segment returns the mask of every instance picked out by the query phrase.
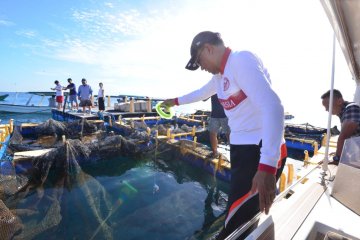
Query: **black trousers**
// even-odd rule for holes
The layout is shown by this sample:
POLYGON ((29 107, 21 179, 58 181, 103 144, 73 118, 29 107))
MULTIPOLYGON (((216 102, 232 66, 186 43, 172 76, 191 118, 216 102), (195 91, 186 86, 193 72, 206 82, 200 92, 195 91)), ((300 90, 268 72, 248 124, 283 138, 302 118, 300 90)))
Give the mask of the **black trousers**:
MULTIPOLYGON (((231 185, 228 206, 227 219, 223 228, 217 238, 218 239, 224 239, 240 226, 250 220, 260 211, 259 204, 259 195, 250 196, 249 194, 252 184, 252 180, 256 173, 259 166, 261 142, 260 145, 252 144, 254 145, 230 145, 231 173, 231 185), (233 206, 237 206, 235 212, 233 206)), ((277 170, 276 177, 276 181, 280 177, 286 161, 286 156, 282 161, 281 167, 277 170)), ((247 231, 240 237, 237 239, 244 239, 256 226, 257 224, 247 231)))
POLYGON ((104 97, 99 97, 98 100, 98 109, 101 110, 105 110, 104 99, 104 97))

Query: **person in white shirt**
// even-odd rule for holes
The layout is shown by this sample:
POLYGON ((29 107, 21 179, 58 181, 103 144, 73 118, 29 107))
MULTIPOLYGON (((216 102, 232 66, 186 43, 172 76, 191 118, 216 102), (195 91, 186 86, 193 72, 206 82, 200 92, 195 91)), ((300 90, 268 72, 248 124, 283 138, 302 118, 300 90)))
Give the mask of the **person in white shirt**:
MULTIPOLYGON (((230 192, 228 201, 227 214, 223 228, 216 239, 224 239, 240 226, 254 217, 259 211, 268 213, 276 194, 276 181, 280 176, 287 157, 285 141, 283 137, 284 127, 284 110, 280 99, 271 86, 270 76, 260 59, 254 54, 248 51, 233 51, 225 45, 219 33, 206 31, 198 33, 193 39, 190 50, 191 58, 185 68, 189 70, 195 70, 199 68, 213 74, 212 79, 201 88, 181 97, 165 100, 162 104, 169 107, 176 105, 187 104, 206 99, 213 95, 217 94, 219 100, 225 111, 230 129, 230 149, 231 175, 230 192)), ((243 239, 256 227, 256 223, 238 239, 243 239)))
POLYGON ((100 82, 99 85, 99 89, 97 99, 98 97, 98 106, 99 112, 103 112, 105 109, 104 98, 104 94, 103 83, 100 82))
POLYGON ((63 92, 63 88, 60 84, 58 80, 54 80, 56 81, 54 82, 56 86, 54 87, 56 88, 51 88, 51 90, 55 90, 56 91, 56 95, 57 109, 60 110, 61 110, 63 101, 64 99, 63 92))

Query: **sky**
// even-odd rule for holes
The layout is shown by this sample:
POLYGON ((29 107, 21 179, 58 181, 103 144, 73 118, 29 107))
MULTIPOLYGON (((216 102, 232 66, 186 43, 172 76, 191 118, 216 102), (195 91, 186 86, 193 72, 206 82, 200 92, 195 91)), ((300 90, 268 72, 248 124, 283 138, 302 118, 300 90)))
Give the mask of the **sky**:
MULTIPOLYGON (((91 86, 97 90, 99 81, 104 83, 105 94, 140 95, 163 98, 177 97, 199 88, 211 78, 210 74, 204 71, 187 71, 185 66, 190 57, 190 45, 193 38, 198 32, 207 30, 220 32, 226 46, 238 51, 250 50, 260 57, 270 74, 273 86, 283 102, 286 111, 294 115, 298 119, 323 125, 327 123, 327 115, 322 106, 320 96, 330 88, 332 56, 333 31, 320 2, 316 0, 186 0, 179 1, 171 0, 120 0, 114 1, 92 0, 71 1, 31 0, 0 0, 0 73, 1 91, 49 91, 56 79, 65 86, 67 77, 71 77, 75 84, 80 84, 81 78, 86 78, 91 86)), ((352 100, 356 85, 352 78, 341 51, 337 45, 336 56, 335 85, 343 94, 346 100, 352 100)), ((194 106, 210 107, 209 102, 194 106)))

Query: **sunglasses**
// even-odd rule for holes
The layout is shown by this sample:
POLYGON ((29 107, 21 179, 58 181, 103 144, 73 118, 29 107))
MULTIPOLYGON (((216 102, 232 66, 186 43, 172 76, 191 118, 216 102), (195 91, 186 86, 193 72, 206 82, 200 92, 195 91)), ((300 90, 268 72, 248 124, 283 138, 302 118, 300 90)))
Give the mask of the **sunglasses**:
POLYGON ((199 51, 199 55, 198 53, 197 57, 195 61, 195 64, 200 67, 201 67, 201 56, 203 52, 203 51, 205 48, 206 47, 202 47, 199 51))

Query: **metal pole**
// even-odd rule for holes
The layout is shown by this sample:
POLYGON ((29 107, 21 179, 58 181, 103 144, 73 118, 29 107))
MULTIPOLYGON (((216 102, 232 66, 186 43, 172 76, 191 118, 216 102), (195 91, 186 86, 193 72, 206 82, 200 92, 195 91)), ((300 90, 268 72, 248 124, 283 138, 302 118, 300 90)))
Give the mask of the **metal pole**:
MULTIPOLYGON (((332 115, 333 105, 333 91, 334 87, 335 69, 335 55, 336 41, 335 32, 333 35, 333 48, 332 67, 331 86, 329 105, 328 123, 327 130, 327 137, 325 153, 325 157, 323 162, 322 169, 324 172, 325 173, 328 169, 328 167, 329 157, 328 159, 329 149, 330 137, 331 133, 330 132, 332 115)), ((322 175, 324 176, 326 174, 322 175)))

